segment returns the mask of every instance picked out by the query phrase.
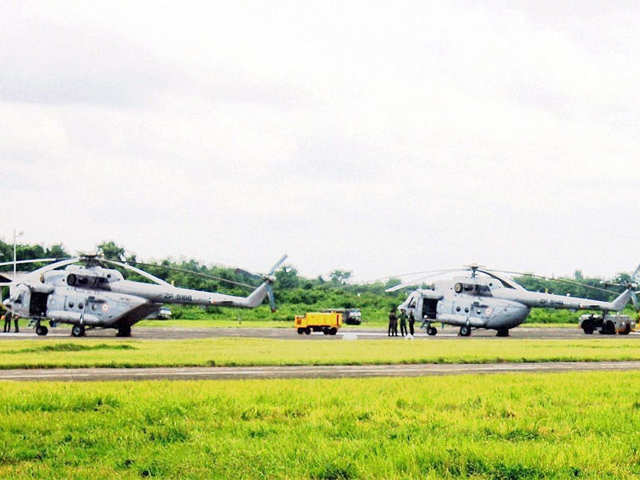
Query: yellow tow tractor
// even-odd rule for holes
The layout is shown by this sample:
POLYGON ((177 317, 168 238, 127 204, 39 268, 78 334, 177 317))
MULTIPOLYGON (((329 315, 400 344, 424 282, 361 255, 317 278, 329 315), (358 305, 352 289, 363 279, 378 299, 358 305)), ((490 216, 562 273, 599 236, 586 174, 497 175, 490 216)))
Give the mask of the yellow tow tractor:
POLYGON ((322 332, 326 335, 336 335, 338 330, 342 326, 343 320, 342 313, 336 312, 309 312, 304 315, 295 315, 295 326, 297 329, 297 333, 301 335, 303 334, 310 335, 312 331, 317 332, 322 332))

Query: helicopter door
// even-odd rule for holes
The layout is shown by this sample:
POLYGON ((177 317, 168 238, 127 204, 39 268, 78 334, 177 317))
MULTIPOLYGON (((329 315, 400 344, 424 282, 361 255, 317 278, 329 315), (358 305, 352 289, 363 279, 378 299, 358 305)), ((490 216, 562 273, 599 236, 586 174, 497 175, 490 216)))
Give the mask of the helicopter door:
POLYGON ((37 317, 42 317, 46 316, 47 304, 48 293, 35 292, 31 292, 31 296, 29 304, 29 309, 30 315, 37 317))
POLYGON ((437 313, 437 307, 438 299, 431 299, 423 298, 422 305, 422 318, 436 319, 437 313))

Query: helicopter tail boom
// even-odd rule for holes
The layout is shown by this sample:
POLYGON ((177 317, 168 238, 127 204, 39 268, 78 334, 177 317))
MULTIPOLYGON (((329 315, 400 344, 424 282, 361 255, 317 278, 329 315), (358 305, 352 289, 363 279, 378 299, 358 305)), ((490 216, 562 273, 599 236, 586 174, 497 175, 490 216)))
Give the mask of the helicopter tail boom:
POLYGON ((633 292, 631 289, 627 289, 615 299, 611 302, 612 306, 612 310, 617 311, 623 310, 628 303, 632 297, 633 292))

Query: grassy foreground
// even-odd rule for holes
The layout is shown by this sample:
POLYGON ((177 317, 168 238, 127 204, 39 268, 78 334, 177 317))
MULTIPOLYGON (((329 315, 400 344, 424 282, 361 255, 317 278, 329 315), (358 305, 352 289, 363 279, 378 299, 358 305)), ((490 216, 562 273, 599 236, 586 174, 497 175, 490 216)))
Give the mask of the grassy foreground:
POLYGON ((463 363, 640 360, 640 350, 637 340, 613 338, 573 340, 483 339, 463 338, 440 340, 357 340, 353 341, 312 339, 287 340, 255 338, 219 338, 176 340, 85 339, 68 339, 28 340, 0 342, 0 368, 108 367, 197 366, 299 365, 379 364, 392 363, 463 363))
POLYGON ((59 383, 5 383, 0 391, 0 478, 130 479, 143 477, 205 479, 254 479, 278 478, 344 479, 369 478, 392 479, 423 478, 432 479, 632 479, 640 475, 640 451, 637 444, 640 427, 640 373, 537 374, 369 379, 167 382, 59 383))

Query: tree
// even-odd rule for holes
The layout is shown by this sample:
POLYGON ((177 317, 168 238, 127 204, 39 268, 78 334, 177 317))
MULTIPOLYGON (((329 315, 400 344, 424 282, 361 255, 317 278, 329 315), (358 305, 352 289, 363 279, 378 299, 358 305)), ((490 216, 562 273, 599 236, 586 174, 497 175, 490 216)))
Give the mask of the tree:
POLYGON ((61 244, 55 244, 48 248, 47 251, 46 256, 49 257, 58 259, 68 257, 69 255, 65 250, 63 245, 61 244))
POLYGON ((389 278, 386 283, 385 282, 384 288, 387 289, 394 287, 401 284, 402 283, 400 279, 396 278, 389 278))
POLYGON ((97 246, 97 252, 106 258, 118 261, 125 261, 125 248, 118 246, 115 242, 111 241, 105 241, 97 246))
POLYGON ((285 265, 279 270, 275 274, 277 285, 276 283, 276 288, 290 289, 298 287, 300 282, 297 270, 293 267, 289 265, 285 265))
POLYGON ((350 271, 337 270, 333 270, 330 274, 330 278, 331 282, 337 284, 342 285, 346 284, 349 279, 351 278, 352 272, 350 271))

